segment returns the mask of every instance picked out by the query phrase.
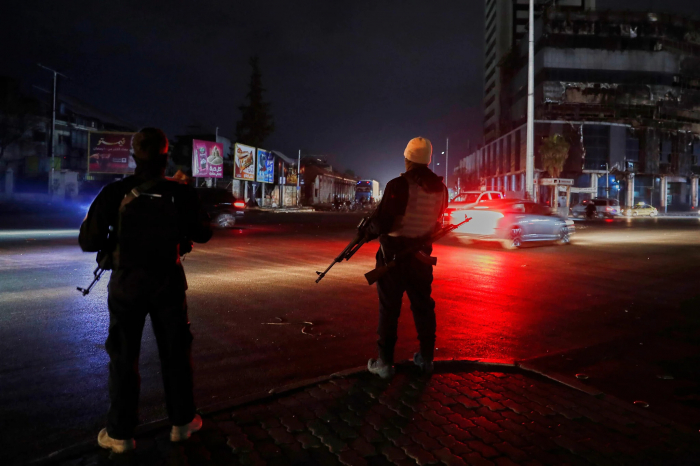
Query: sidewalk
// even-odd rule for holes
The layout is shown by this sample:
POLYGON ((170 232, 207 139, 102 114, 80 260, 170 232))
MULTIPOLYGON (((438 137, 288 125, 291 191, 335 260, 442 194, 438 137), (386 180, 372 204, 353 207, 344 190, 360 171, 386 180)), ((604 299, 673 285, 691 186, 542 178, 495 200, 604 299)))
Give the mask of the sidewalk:
POLYGON ((436 364, 436 373, 430 378, 419 377, 408 363, 402 364, 392 382, 385 382, 361 369, 344 373, 203 411, 204 427, 187 442, 173 445, 168 439, 169 427, 163 423, 146 427, 136 436, 137 450, 127 455, 111 455, 97 446, 95 441, 65 450, 37 463, 69 466, 105 464, 275 465, 279 464, 412 465, 440 464, 453 465, 535 465, 642 464, 700 464, 700 433, 651 413, 643 408, 596 391, 582 385, 577 389, 512 366, 482 364, 471 362, 443 361, 436 364))

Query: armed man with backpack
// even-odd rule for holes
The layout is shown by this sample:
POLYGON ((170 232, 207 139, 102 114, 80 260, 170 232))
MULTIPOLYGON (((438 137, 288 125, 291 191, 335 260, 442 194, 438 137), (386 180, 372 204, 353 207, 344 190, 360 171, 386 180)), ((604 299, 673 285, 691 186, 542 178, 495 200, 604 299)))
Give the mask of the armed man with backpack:
POLYGON ((110 357, 109 370, 109 385, 110 403, 107 426, 99 432, 98 444, 119 454, 134 448, 133 434, 138 421, 138 402, 140 383, 138 364, 142 334, 146 316, 150 314, 159 352, 168 414, 172 427, 170 437, 172 441, 184 440, 201 428, 202 420, 195 412, 191 355, 192 336, 188 318, 185 292, 188 284, 179 257, 191 249, 191 242, 206 243, 212 236, 209 218, 192 186, 164 179, 164 173, 167 162, 168 142, 164 132, 155 128, 144 128, 133 136, 131 143, 136 167, 134 175, 107 185, 94 200, 80 229, 79 243, 83 251, 98 252, 98 261, 113 270, 108 287, 109 331, 105 347, 110 357))
POLYGON ((434 258, 429 257, 432 251, 431 236, 440 228, 442 217, 448 202, 448 191, 441 179, 428 168, 432 154, 432 147, 429 140, 419 137, 411 140, 404 151, 405 173, 389 182, 386 187, 381 203, 366 225, 366 239, 379 238, 380 246, 376 257, 378 269, 396 260, 396 264, 377 280, 379 300, 378 350, 379 358, 368 360, 368 371, 383 378, 390 378, 394 373, 394 350, 397 339, 397 330, 403 295, 408 295, 421 349, 414 356, 414 362, 424 374, 432 373, 436 330, 435 303, 431 296, 434 258), (415 254, 406 255, 401 253, 407 250, 417 250, 415 254))

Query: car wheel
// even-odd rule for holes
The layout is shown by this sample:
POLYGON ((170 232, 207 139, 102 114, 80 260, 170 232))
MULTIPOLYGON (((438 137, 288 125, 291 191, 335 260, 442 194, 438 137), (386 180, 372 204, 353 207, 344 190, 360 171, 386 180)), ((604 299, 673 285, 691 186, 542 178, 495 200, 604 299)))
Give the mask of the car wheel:
POLYGON ((504 243, 505 248, 510 250, 517 249, 521 248, 523 243, 522 238, 522 229, 519 225, 515 225, 510 228, 509 237, 504 243))
POLYGON ((216 224, 218 228, 232 228, 235 224, 235 215, 225 213, 218 216, 216 220, 216 224))
POLYGON ((632 216, 635 217, 639 214, 636 212, 632 212, 632 216))
POLYGON ((656 212, 652 212, 651 214, 650 212, 650 217, 654 217, 658 215, 657 214, 656 212))
POLYGON ((558 243, 562 245, 570 245, 571 243, 570 233, 568 227, 563 227, 560 229, 559 240, 558 238, 558 243))

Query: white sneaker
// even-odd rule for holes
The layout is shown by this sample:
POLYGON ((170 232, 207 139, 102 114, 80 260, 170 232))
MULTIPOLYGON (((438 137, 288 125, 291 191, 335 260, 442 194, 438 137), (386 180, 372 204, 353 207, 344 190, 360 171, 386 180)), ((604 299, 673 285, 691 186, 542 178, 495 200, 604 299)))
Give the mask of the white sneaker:
POLYGON ((127 451, 132 451, 135 447, 135 442, 133 438, 124 440, 117 439, 111 438, 107 432, 106 428, 104 428, 99 432, 97 441, 99 446, 105 449, 111 449, 115 453, 124 453, 127 451))
POLYGON ((196 414, 193 419, 190 423, 182 426, 173 426, 170 434, 170 438, 172 442, 178 442, 183 441, 189 439, 192 433, 199 431, 202 427, 202 419, 200 415, 196 414))
POLYGON ((434 365, 433 361, 425 361, 422 356, 420 352, 414 353, 413 363, 418 366, 423 374, 428 375, 432 373, 434 369, 434 365))
POLYGON ((387 365, 380 359, 369 359, 367 367, 369 372, 373 374, 377 375, 383 379, 389 379, 394 375, 395 371, 393 365, 387 365))

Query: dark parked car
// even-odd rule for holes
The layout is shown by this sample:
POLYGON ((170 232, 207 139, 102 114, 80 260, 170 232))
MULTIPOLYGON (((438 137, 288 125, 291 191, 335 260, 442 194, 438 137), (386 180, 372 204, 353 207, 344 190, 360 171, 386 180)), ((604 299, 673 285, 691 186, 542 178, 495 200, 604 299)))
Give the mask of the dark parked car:
POLYGON ((203 205, 210 216, 213 223, 220 228, 230 228, 234 226, 237 218, 243 216, 245 211, 245 202, 241 200, 237 200, 230 191, 222 188, 195 188, 203 205))

